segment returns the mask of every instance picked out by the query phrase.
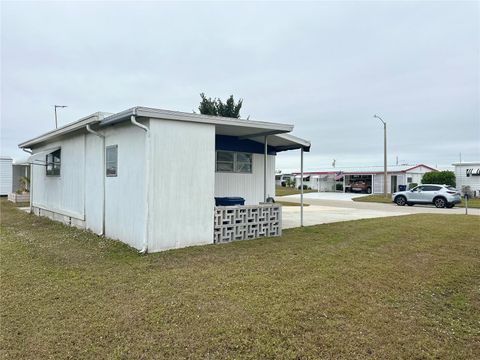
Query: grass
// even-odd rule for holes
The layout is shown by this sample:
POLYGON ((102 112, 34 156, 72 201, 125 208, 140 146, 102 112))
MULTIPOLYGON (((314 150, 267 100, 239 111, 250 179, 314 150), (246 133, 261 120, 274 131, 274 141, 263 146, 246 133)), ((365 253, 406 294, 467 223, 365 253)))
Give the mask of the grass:
MULTIPOLYGON (((300 189, 293 188, 287 187, 276 186, 275 190, 276 196, 284 196, 291 195, 300 194, 300 189)), ((304 193, 314 192, 317 190, 310 190, 304 189, 304 193)))
MULTIPOLYGON (((353 201, 364 202, 388 203, 392 203, 391 198, 391 194, 388 194, 388 197, 386 198, 382 195, 368 195, 360 197, 357 197, 352 199, 353 201)), ((468 202, 468 207, 471 208, 480 208, 480 198, 475 198, 473 199, 469 199, 468 202)), ((464 207, 465 205, 463 197, 461 203, 456 205, 456 207, 464 207)))
POLYGON ((359 358, 478 358, 480 346, 480 238, 478 217, 457 215, 417 215, 346 222, 286 230, 283 237, 189 248, 142 256, 120 243, 24 213, 2 200, 0 253, 1 259, 0 336, 1 358, 147 359, 151 358, 270 359, 359 358))

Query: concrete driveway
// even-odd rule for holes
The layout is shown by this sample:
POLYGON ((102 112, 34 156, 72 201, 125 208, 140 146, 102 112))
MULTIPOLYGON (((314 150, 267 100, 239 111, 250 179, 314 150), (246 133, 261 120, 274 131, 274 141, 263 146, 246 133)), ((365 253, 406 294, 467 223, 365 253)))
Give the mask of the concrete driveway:
MULTIPOLYGON (((406 206, 401 207, 394 204, 370 203, 356 202, 344 196, 340 193, 310 193, 304 195, 304 202, 311 205, 304 208, 304 225, 306 226, 327 223, 362 219, 415 214, 421 213, 444 214, 464 214, 466 209, 457 207, 450 209, 438 209, 433 206, 425 205, 406 206), (325 198, 324 194, 329 194, 325 198)), ((300 226, 300 206, 284 206, 282 212, 283 228, 285 229, 300 226)), ((291 202, 300 202, 300 195, 291 195, 276 198, 280 200, 291 202)), ((480 216, 480 209, 468 209, 469 215, 473 215, 480 216)))

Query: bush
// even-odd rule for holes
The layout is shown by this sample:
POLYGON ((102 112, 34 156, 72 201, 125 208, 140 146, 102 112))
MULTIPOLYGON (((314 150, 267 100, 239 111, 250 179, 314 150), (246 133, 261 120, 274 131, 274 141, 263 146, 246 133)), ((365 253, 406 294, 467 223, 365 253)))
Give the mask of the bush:
POLYGON ((456 181, 454 172, 450 171, 440 171, 436 172, 429 172, 424 174, 421 180, 422 184, 442 184, 449 185, 455 187, 456 185, 456 181))
POLYGON ((416 183, 410 183, 408 187, 409 190, 413 189, 415 187, 419 185, 416 183))
POLYGON ((339 191, 343 191, 343 184, 337 183, 336 186, 336 190, 339 191))

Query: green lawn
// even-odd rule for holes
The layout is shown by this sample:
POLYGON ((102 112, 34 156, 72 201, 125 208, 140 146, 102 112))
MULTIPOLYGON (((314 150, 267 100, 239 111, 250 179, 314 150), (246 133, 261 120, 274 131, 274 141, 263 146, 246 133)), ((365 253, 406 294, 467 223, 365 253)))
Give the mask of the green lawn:
MULTIPOLYGON (((386 198, 382 195, 368 195, 360 197, 354 198, 352 199, 353 201, 364 202, 390 203, 392 203, 391 198, 391 194, 388 194, 388 197, 386 198)), ((480 198, 476 198, 474 199, 469 199, 468 202, 468 206, 471 208, 480 208, 480 198)), ((465 205, 463 198, 461 204, 457 204, 456 207, 464 207, 465 205)))
POLYGON ((480 354, 480 239, 478 217, 458 215, 418 215, 355 221, 286 230, 283 237, 190 248, 142 256, 120 243, 24 213, 1 199, 1 316, 0 339, 2 358, 102 359, 179 358, 239 359, 396 358, 417 358, 474 359, 480 354))
MULTIPOLYGON (((284 196, 291 195, 300 194, 300 189, 286 187, 276 186, 275 193, 276 191, 276 195, 274 196, 284 196)), ((308 190, 304 189, 304 193, 314 192, 317 190, 308 190)))

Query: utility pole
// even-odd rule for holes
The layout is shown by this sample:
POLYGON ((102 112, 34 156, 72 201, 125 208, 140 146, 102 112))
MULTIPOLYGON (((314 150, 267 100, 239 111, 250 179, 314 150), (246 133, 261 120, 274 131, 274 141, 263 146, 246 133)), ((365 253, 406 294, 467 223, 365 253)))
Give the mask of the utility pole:
POLYGON ((58 126, 57 113, 57 108, 64 108, 68 106, 62 105, 54 105, 55 117, 55 127, 57 130, 58 126))
POLYGON ((387 188, 387 125, 385 121, 380 117, 378 115, 374 115, 374 118, 378 118, 383 124, 384 130, 384 187, 384 197, 386 198, 388 193, 387 188))

